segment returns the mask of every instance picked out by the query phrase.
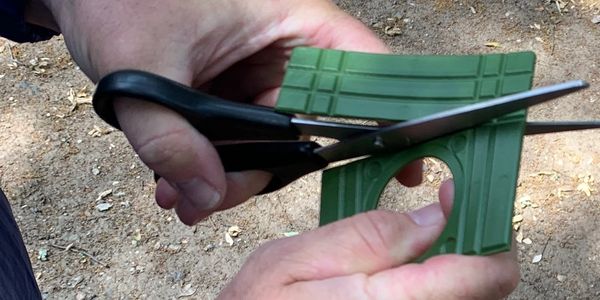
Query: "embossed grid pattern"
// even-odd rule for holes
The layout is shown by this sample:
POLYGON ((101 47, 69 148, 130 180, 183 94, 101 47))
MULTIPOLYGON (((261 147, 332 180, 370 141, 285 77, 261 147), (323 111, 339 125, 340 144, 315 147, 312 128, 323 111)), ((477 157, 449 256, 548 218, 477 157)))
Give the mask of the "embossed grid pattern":
POLYGON ((459 56, 407 56, 372 54, 310 48, 298 48, 293 51, 276 108, 281 111, 343 117, 396 120, 405 120, 478 101, 523 90, 528 88, 533 68, 530 62, 534 59, 534 54, 530 52, 503 54, 459 56))

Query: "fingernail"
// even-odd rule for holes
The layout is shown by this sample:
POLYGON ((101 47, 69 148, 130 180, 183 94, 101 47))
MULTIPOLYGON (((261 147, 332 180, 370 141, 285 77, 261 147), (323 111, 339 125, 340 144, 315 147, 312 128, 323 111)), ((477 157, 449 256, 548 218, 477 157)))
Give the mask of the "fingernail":
POLYGON ((216 208, 220 204, 221 200, 221 196, 214 187, 207 183, 203 180, 199 178, 195 178, 185 182, 180 182, 176 184, 178 189, 184 196, 190 200, 190 203, 200 210, 210 210, 216 208))
POLYGON ((415 223, 420 226, 430 226, 444 223, 445 219, 441 208, 439 203, 435 203, 419 209, 415 211, 409 212, 408 214, 415 223))

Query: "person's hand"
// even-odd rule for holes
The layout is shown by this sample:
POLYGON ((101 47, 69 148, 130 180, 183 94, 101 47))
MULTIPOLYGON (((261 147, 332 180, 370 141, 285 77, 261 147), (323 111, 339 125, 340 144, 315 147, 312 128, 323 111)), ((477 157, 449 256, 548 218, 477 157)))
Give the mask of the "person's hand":
MULTIPOLYGON (((72 55, 83 71, 94 81, 111 72, 121 69, 135 69, 146 70, 225 98, 270 105, 274 103, 291 47, 303 45, 370 52, 387 52, 387 47, 359 22, 343 12, 328 0, 291 0, 287 1, 223 0, 160 1, 154 0, 59 1, 43 0, 52 12, 72 55)), ((234 206, 262 190, 270 178, 268 173, 253 171, 225 174, 217 153, 210 142, 176 114, 159 106, 130 99, 120 99, 114 104, 120 125, 139 157, 162 178, 157 184, 156 200, 160 206, 167 209, 174 208, 184 224, 193 224, 215 211, 234 206)), ((401 173, 401 181, 408 185, 419 184, 421 174, 419 162, 401 173)))
POLYGON ((373 211, 342 220, 295 237, 268 242, 252 254, 237 275, 221 293, 220 299, 430 299, 501 299, 515 289, 519 280, 519 268, 517 264, 515 251, 484 257, 475 256, 447 255, 434 256, 421 263, 410 263, 429 248, 443 228, 447 214, 451 206, 449 196, 453 192, 442 188, 441 206, 437 203, 408 214, 402 214, 383 211, 373 211))

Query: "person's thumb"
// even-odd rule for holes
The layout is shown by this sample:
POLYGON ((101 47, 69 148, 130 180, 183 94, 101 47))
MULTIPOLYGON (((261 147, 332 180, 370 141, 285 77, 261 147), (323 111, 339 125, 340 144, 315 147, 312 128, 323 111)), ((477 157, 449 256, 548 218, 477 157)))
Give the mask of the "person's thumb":
POLYGON ((436 203, 407 214, 403 214, 379 210, 365 213, 340 221, 328 225, 313 231, 291 238, 275 241, 259 249, 248 262, 248 266, 243 271, 252 273, 253 266, 259 267, 268 263, 270 270, 268 276, 274 276, 266 281, 274 280, 283 283, 310 280, 318 280, 358 273, 371 274, 409 262, 415 259, 429 248, 444 227, 445 219, 440 205, 436 203))

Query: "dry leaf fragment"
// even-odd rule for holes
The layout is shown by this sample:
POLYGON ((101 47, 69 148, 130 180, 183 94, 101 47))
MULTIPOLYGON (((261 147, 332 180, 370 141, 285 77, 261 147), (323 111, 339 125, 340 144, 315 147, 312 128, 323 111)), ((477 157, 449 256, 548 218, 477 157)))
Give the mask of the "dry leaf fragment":
POLYGON ((560 282, 564 282, 566 280, 566 276, 564 275, 558 274, 557 276, 557 280, 560 282))
POLYGON ((524 240, 523 238, 523 243, 529 245, 530 245, 532 244, 532 240, 529 238, 525 238, 524 240))
POLYGON ((539 263, 542 259, 542 255, 540 254, 538 254, 534 256, 532 260, 532 264, 533 262, 534 264, 539 263))

